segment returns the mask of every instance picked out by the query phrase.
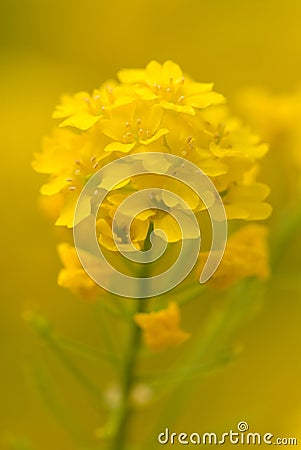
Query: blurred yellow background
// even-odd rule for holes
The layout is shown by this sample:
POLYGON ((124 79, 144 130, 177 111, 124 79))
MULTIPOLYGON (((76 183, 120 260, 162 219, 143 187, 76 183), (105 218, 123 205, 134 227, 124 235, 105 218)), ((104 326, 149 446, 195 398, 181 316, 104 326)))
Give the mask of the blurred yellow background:
MULTIPOLYGON (((38 191, 42 180, 31 168, 32 153, 39 150, 42 136, 50 132, 52 125, 51 113, 61 93, 92 90, 123 67, 144 67, 152 58, 161 61, 172 59, 194 78, 200 81, 214 81, 217 92, 222 92, 230 101, 240 89, 250 86, 261 86, 275 92, 290 92, 300 85, 301 77, 301 3, 297 0, 209 0, 167 0, 87 1, 69 0, 1 0, 0 6, 1 172, 1 236, 2 240, 0 324, 1 346, 0 395, 0 448, 15 439, 21 439, 18 449, 26 448, 22 440, 32 442, 32 448, 42 450, 71 450, 75 448, 73 441, 46 407, 34 383, 32 374, 46 362, 52 368, 48 378, 55 380, 54 397, 68 405, 82 425, 82 433, 93 436, 93 430, 100 425, 101 416, 94 412, 82 390, 66 373, 22 319, 23 310, 34 307, 56 324, 59 331, 89 343, 98 342, 99 338, 91 309, 55 284, 60 265, 56 252, 57 239, 54 228, 38 209, 38 191)), ((262 310, 245 325, 235 339, 245 350, 230 366, 196 382, 196 395, 185 407, 179 427, 207 431, 217 426, 226 430, 241 420, 247 420, 254 431, 271 432, 280 436, 301 436, 301 393, 299 387, 301 372, 300 350, 301 282, 296 280, 300 269, 300 239, 288 251, 263 303, 262 310)), ((147 411, 138 418, 136 433, 152 420, 153 411, 147 411)), ((101 367, 91 363, 86 370, 98 381, 106 377, 97 374, 101 367)), ((285 182, 279 173, 278 183, 285 182)), ((187 315, 185 326, 190 323, 187 315)))

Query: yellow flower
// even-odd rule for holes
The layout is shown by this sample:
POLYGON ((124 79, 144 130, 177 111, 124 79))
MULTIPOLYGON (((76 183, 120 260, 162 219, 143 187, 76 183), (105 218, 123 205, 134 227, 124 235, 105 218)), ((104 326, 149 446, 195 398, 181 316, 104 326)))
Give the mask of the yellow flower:
MULTIPOLYGON (((195 164, 209 176, 222 197, 229 219, 254 220, 264 219, 272 212, 265 200, 270 190, 256 179, 258 163, 267 151, 267 145, 229 113, 228 109, 222 103, 224 98, 212 91, 212 84, 196 83, 183 73, 179 66, 169 60, 161 65, 153 60, 144 70, 124 70, 119 73, 120 83, 110 81, 89 94, 84 92, 64 97, 53 116, 64 120, 54 129, 53 136, 45 139, 42 152, 35 155, 33 166, 36 171, 49 175, 48 182, 41 187, 41 194, 59 198, 59 216, 55 224, 72 228, 75 207, 80 193, 88 180, 102 167, 125 154, 149 152, 169 153, 181 156, 195 164)), ((204 209, 204 204, 190 189, 167 178, 149 175, 141 177, 133 177, 114 188, 114 200, 107 201, 98 209, 98 239, 101 245, 111 250, 117 250, 113 240, 112 220, 119 203, 131 193, 154 186, 180 194, 191 210, 197 213, 204 209)), ((147 228, 151 222, 155 229, 160 228, 164 230, 169 242, 178 242, 182 236, 178 226, 167 212, 179 207, 166 192, 157 202, 165 206, 165 211, 156 209, 156 200, 149 210, 145 211, 135 219, 130 233, 138 249, 142 248, 147 228)), ((116 237, 126 244, 123 232, 124 224, 120 222, 117 226, 116 237)), ((83 218, 91 214, 91 205, 88 200, 81 212, 83 218)), ((150 163, 149 171, 162 163, 162 159, 150 163)))
POLYGON ((118 152, 127 153, 134 149, 137 144, 147 145, 158 140, 161 137, 168 133, 168 129, 160 127, 163 114, 163 110, 158 103, 147 108, 143 103, 136 103, 128 107, 118 108, 113 111, 110 119, 104 120, 102 123, 102 130, 105 135, 114 140, 104 148, 104 152, 118 152))
POLYGON ((60 105, 57 106, 55 111, 53 114, 53 118, 66 119, 60 123, 60 127, 68 126, 72 126, 86 131, 89 128, 99 120, 103 113, 103 112, 99 104, 99 96, 97 91, 91 96, 86 92, 80 92, 73 96, 63 96, 60 105))
POLYGON ((136 249, 141 250, 147 235, 149 227, 148 215, 137 216, 132 222, 130 229, 130 233, 128 236, 126 229, 126 218, 121 218, 117 224, 117 228, 113 230, 113 219, 118 204, 125 199, 125 196, 113 193, 103 205, 100 212, 100 217, 96 223, 96 227, 99 238, 99 243, 109 250, 114 251, 118 250, 116 246, 115 241, 122 246, 122 251, 131 251, 131 247, 129 245, 130 239, 136 249))
POLYGON ((68 130, 54 129, 52 137, 44 138, 42 152, 35 154, 35 159, 33 162, 33 168, 40 173, 49 174, 50 176, 48 183, 43 185, 40 192, 44 195, 53 195, 63 190, 68 184, 68 178, 76 168, 75 160, 80 151, 83 139, 81 136, 75 134, 68 130))
POLYGON ((53 132, 52 136, 44 139, 43 144, 42 152, 36 154, 32 165, 35 170, 40 173, 49 174, 49 181, 41 187, 41 194, 48 196, 56 196, 60 193, 63 198, 59 216, 55 224, 61 226, 73 227, 73 222, 74 210, 80 193, 85 183, 98 169, 103 159, 106 163, 110 161, 110 157, 107 153, 98 151, 107 144, 108 140, 103 134, 100 134, 98 129, 94 128, 82 134, 75 133, 68 129, 55 128, 53 132))
MULTIPOLYGON (((265 280, 269 277, 270 273, 268 257, 268 247, 267 236, 268 232, 266 227, 255 224, 250 224, 235 232, 228 240, 226 250, 220 265, 210 281, 208 282, 210 286, 220 289, 225 289, 245 278, 253 276, 261 280, 265 280)), ((202 261, 206 259, 208 255, 203 253, 200 257, 202 261)))
POLYGON ((105 84, 99 89, 95 89, 91 95, 86 92, 80 92, 72 96, 63 96, 59 105, 58 104, 53 114, 53 118, 60 119, 64 119, 59 126, 64 127, 69 126, 77 128, 84 131, 88 129, 98 122, 101 118, 106 117, 109 111, 116 107, 127 104, 133 101, 133 95, 130 90, 118 85, 113 81, 105 84))
POLYGON ((85 300, 92 301, 96 299, 102 291, 87 274, 81 265, 74 247, 66 243, 61 243, 58 247, 58 252, 64 267, 60 272, 58 278, 58 282, 59 286, 70 289, 74 294, 85 300))
POLYGON ((143 335, 146 346, 155 351, 160 351, 180 344, 186 341, 190 336, 190 334, 180 329, 180 311, 178 305, 174 302, 170 302, 167 308, 157 312, 143 313, 136 314, 134 317, 135 322, 143 331, 143 335))
POLYGON ((151 61, 147 66, 145 70, 128 70, 124 69, 117 74, 122 83, 129 84, 133 83, 136 87, 135 92, 142 100, 155 100, 159 101, 160 105, 166 109, 172 110, 193 115, 195 114, 195 109, 201 109, 215 104, 219 104, 223 102, 223 96, 212 91, 213 83, 200 83, 192 82, 188 77, 184 77, 183 73, 179 66, 171 61, 167 61, 162 65, 156 61, 151 61))

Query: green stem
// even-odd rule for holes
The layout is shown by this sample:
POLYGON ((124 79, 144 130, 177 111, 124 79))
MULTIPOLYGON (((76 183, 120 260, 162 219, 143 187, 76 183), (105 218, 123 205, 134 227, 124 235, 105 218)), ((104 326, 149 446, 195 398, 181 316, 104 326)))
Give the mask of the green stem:
POLYGON ((33 328, 36 330, 44 341, 56 356, 62 364, 74 377, 91 395, 93 399, 97 401, 97 409, 101 405, 106 408, 107 406, 104 401, 102 393, 97 386, 92 383, 89 379, 73 362, 65 353, 58 343, 54 337, 52 327, 50 323, 42 316, 36 314, 28 319, 33 328))
MULTIPOLYGON (((141 329, 136 325, 133 319, 135 314, 145 312, 148 301, 145 298, 144 285, 143 281, 140 286, 140 298, 134 300, 135 306, 132 316, 132 320, 130 324, 130 328, 125 359, 123 369, 121 372, 121 402, 120 407, 117 413, 115 425, 115 433, 112 442, 112 450, 124 450, 126 445, 128 426, 132 411, 130 397, 133 385, 136 378, 136 370, 142 335, 141 329)), ((141 270, 139 274, 141 278, 146 278, 150 272, 149 264, 142 264, 141 270)), ((147 236, 144 243, 143 251, 148 250, 150 243, 150 236, 153 229, 152 223, 149 228, 147 236)))
MULTIPOLYGON (((133 322, 132 324, 128 341, 128 346, 123 370, 121 374, 122 382, 121 388, 122 392, 121 405, 117 417, 115 426, 116 431, 112 443, 112 450, 122 450, 125 448, 126 440, 126 434, 131 413, 130 396, 135 377, 135 373, 137 362, 137 358, 141 342, 141 329, 133 322)), ((145 308, 145 300, 136 300, 137 304, 135 309, 135 313, 143 312, 145 308)))

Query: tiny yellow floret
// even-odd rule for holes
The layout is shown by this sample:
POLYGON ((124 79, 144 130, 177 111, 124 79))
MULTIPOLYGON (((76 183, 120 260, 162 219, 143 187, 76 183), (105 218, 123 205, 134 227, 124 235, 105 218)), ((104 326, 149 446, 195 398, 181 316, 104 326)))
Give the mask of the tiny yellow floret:
POLYGON ((85 300, 94 301, 99 295, 101 290, 87 274, 81 265, 76 252, 76 249, 67 243, 61 243, 58 247, 58 252, 64 267, 60 272, 58 276, 58 285, 62 287, 68 288, 76 295, 85 300))
POLYGON ((186 341, 191 335, 180 328, 180 310, 178 306, 175 302, 170 302, 167 308, 157 312, 143 313, 136 314, 134 317, 135 322, 143 331, 143 338, 147 347, 155 351, 159 351, 176 346, 186 341))

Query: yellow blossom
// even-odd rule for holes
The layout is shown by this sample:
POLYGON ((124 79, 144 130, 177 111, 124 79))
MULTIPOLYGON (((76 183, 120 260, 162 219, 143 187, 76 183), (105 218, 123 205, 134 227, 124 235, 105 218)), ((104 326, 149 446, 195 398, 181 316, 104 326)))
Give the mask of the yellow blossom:
POLYGON ((155 351, 159 351, 164 350, 170 347, 176 346, 186 341, 190 336, 190 334, 180 329, 180 311, 178 305, 174 302, 170 302, 167 308, 157 312, 143 313, 136 314, 134 318, 135 322, 143 331, 143 335, 146 346, 155 351))
POLYGON ((86 130, 99 120, 103 113, 101 109, 97 104, 96 97, 97 99, 97 94, 95 93, 91 96, 86 92, 79 92, 73 97, 67 96, 63 96, 60 105, 58 105, 52 117, 60 119, 62 118, 66 119, 60 124, 61 127, 68 126, 73 126, 78 128, 82 130, 86 130))
POLYGON ((111 251, 117 251, 116 243, 121 244, 123 251, 129 251, 130 248, 129 243, 131 241, 136 249, 141 250, 149 229, 149 223, 148 215, 142 215, 135 218, 134 219, 130 228, 130 235, 127 234, 126 225, 126 220, 119 219, 117 228, 113 229, 113 219, 118 203, 124 200, 125 196, 121 196, 113 193, 108 199, 102 207, 100 213, 100 217, 97 221, 96 226, 97 232, 99 236, 99 243, 111 251))
MULTIPOLYGON (((53 117, 60 120, 51 137, 45 138, 42 152, 35 155, 34 170, 48 175, 48 179, 41 189, 41 194, 59 199, 57 209, 51 204, 52 210, 59 210, 56 225, 72 228, 74 224, 74 212, 80 193, 88 180, 100 169, 110 162, 126 154, 139 154, 143 157, 143 152, 171 153, 191 161, 209 176, 222 197, 229 220, 236 219, 247 221, 265 219, 272 211, 266 199, 270 191, 265 184, 257 181, 259 162, 267 151, 267 145, 261 142, 260 138, 230 114, 222 96, 214 92, 212 83, 198 83, 182 72, 178 65, 170 61, 160 64, 152 60, 145 69, 123 70, 118 74, 120 82, 109 81, 91 93, 81 92, 72 96, 64 96, 53 117)), ((134 219, 129 233, 125 234, 122 214, 116 226, 116 230, 112 230, 113 217, 120 203, 132 193, 155 186, 178 194, 196 215, 205 208, 200 198, 190 189, 167 177, 151 175, 151 170, 162 164, 162 158, 149 163, 150 175, 131 177, 118 185, 99 208, 96 229, 98 241, 101 246, 113 251, 117 250, 114 239, 125 247, 130 237, 136 249, 142 249, 150 225, 165 231, 168 242, 179 242, 182 238, 181 230, 169 212, 181 209, 175 200, 166 192, 154 200, 150 209, 145 210, 134 219), (163 210, 155 206, 162 205, 163 210)), ((91 214, 91 202, 88 198, 81 213, 80 220, 91 214)))
MULTIPOLYGON (((242 279, 253 276, 261 280, 267 279, 270 273, 269 266, 268 255, 267 228, 257 224, 251 224, 243 227, 228 238, 226 250, 220 265, 215 273, 209 283, 212 287, 220 289, 225 289, 242 279)), ((202 260, 207 258, 208 254, 201 254, 200 259, 202 260)))
POLYGON ((100 89, 95 89, 91 95, 86 92, 80 92, 72 96, 63 96, 61 100, 61 104, 57 105, 56 109, 53 114, 53 118, 60 119, 64 119, 59 126, 64 127, 69 126, 77 128, 84 131, 90 128, 102 118, 107 116, 108 112, 114 108, 126 104, 131 103, 133 99, 132 93, 127 89, 121 86, 118 86, 115 81, 104 84, 100 89))
POLYGON ((213 83, 197 83, 184 76, 182 71, 179 66, 171 61, 167 61, 162 65, 156 61, 151 61, 147 66, 145 70, 123 70, 119 72, 118 76, 121 82, 128 84, 134 83, 136 87, 135 91, 140 98, 144 100, 158 100, 161 106, 167 109, 189 114, 194 115, 196 109, 202 109, 214 104, 218 104, 223 102, 223 96, 212 91, 213 83))
POLYGON ((129 107, 118 108, 113 111, 110 119, 107 119, 102 122, 102 130, 104 134, 114 140, 104 148, 104 152, 117 152, 128 153, 138 144, 148 145, 157 140, 169 132, 168 129, 160 127, 164 110, 157 104, 153 105, 148 108, 146 108, 144 104, 135 103, 129 107))
POLYGON ((97 284, 90 278, 82 267, 78 258, 75 248, 66 243, 61 243, 58 247, 58 252, 64 267, 60 272, 58 278, 58 284, 62 287, 68 288, 76 295, 85 300, 93 301, 100 295, 101 290, 97 284))

